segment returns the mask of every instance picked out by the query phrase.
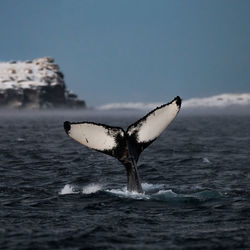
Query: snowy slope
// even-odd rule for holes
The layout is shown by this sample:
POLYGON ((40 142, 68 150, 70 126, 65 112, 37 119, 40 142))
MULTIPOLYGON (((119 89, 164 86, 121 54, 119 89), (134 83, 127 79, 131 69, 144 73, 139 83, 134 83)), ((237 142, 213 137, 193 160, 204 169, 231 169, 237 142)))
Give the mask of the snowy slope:
POLYGON ((60 70, 58 65, 54 63, 54 59, 49 57, 45 57, 24 62, 20 61, 4 62, 0 62, 0 108, 3 109, 7 108, 16 109, 36 109, 59 108, 85 108, 85 102, 78 99, 77 95, 67 89, 64 80, 64 75, 60 70))
POLYGON ((9 89, 16 89, 23 88, 21 89, 30 88, 35 88, 40 86, 55 85, 60 85, 64 84, 60 78, 59 69, 58 65, 54 64, 54 59, 46 57, 42 58, 36 59, 32 61, 20 62, 0 62, 0 90, 9 89))

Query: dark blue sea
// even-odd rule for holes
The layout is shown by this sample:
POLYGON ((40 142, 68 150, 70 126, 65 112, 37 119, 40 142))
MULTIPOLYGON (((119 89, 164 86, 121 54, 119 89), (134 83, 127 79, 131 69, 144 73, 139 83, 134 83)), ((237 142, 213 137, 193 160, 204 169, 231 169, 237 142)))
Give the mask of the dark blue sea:
POLYGON ((143 152, 139 161, 139 170, 144 190, 143 194, 126 192, 126 169, 114 158, 89 149, 69 138, 65 133, 63 127, 63 121, 93 121, 125 128, 142 116, 143 112, 131 112, 127 111, 113 112, 80 111, 74 112, 53 111, 34 113, 30 112, 22 113, 4 112, 0 113, 0 245, 1 249, 151 249, 250 249, 250 116, 210 115, 187 115, 180 113, 166 131, 151 145, 143 152))

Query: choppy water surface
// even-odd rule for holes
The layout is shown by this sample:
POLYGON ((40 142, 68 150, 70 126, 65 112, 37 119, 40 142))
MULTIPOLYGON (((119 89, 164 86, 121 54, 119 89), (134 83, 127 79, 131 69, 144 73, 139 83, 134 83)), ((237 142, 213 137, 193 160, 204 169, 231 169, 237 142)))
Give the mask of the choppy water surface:
POLYGON ((21 115, 1 114, 0 163, 0 245, 2 249, 218 249, 248 249, 250 241, 250 117, 244 116, 179 116, 162 136, 142 153, 139 163, 139 170, 143 184, 144 194, 126 192, 126 176, 125 169, 116 159, 88 149, 67 137, 62 125, 65 120, 77 121, 90 120, 125 127, 137 119, 141 114, 122 113, 114 116, 83 112, 69 113, 57 112, 59 113, 21 115))

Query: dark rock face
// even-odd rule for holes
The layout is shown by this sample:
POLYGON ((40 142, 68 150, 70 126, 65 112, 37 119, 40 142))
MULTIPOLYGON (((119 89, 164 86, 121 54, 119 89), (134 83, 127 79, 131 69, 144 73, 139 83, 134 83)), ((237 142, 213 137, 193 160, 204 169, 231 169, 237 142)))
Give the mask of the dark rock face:
POLYGON ((86 105, 84 101, 78 99, 77 95, 66 89, 63 73, 59 70, 59 66, 55 64, 53 58, 46 57, 33 60, 34 61, 18 62, 0 63, 0 108, 42 109, 57 108, 86 108, 86 105))

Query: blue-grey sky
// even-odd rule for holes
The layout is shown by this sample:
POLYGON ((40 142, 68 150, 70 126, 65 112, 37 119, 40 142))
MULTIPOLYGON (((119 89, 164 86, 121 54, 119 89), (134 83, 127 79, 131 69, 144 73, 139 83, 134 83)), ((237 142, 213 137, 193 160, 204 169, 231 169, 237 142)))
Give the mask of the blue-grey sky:
POLYGON ((0 61, 17 60, 25 60, 48 56, 54 57, 64 73, 67 86, 85 100, 89 106, 113 102, 137 101, 150 102, 167 101, 178 94, 184 99, 207 96, 226 92, 235 93, 250 92, 250 0, 211 0, 207 1, 199 0, 180 1, 176 0, 104 0, 1 0, 0 5, 0 61))

